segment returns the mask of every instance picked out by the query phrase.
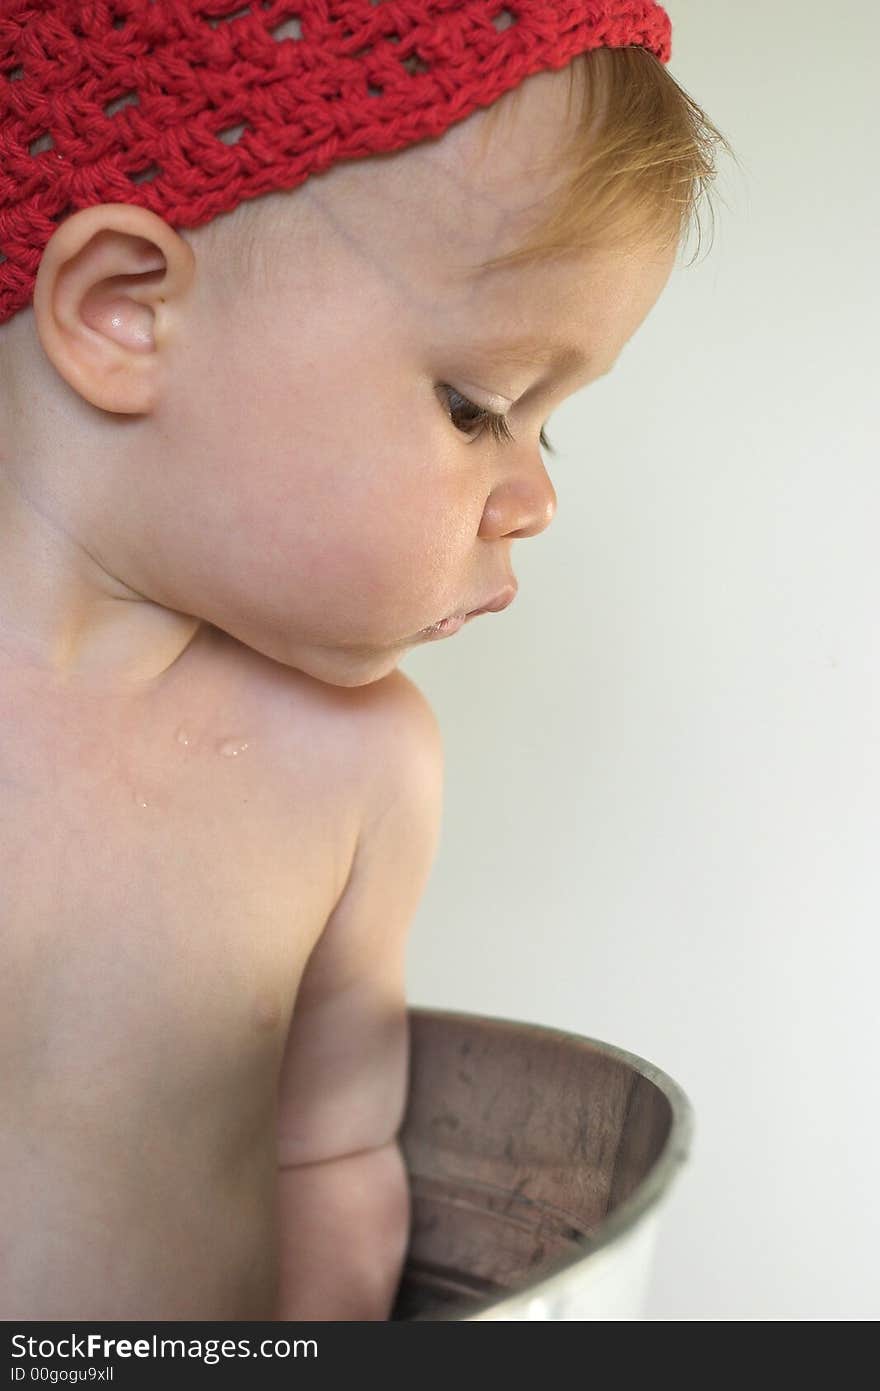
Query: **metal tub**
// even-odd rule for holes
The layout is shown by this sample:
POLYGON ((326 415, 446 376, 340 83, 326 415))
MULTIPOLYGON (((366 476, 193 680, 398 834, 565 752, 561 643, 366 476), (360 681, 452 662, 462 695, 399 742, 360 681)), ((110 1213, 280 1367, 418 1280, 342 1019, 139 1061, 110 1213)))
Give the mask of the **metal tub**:
POLYGON ((692 1107, 677 1083, 652 1064, 611 1044, 532 1024, 462 1013, 409 1008, 411 1055, 408 1105, 400 1137, 409 1172, 412 1206, 410 1244, 391 1319, 396 1320, 581 1320, 640 1319, 652 1262, 660 1206, 691 1146, 692 1107))

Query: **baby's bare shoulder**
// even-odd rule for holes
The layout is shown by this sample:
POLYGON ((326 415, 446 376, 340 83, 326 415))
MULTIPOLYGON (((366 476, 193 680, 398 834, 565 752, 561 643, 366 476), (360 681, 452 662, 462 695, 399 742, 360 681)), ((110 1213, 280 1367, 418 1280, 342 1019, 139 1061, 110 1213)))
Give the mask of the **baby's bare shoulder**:
POLYGON ((426 696, 412 679, 397 669, 381 680, 359 687, 339 687, 320 682, 302 672, 270 663, 274 670, 268 674, 274 743, 280 752, 285 774, 301 761, 306 748, 327 785, 348 788, 365 816, 392 793, 402 778, 437 777, 442 763, 442 739, 439 722, 426 696))

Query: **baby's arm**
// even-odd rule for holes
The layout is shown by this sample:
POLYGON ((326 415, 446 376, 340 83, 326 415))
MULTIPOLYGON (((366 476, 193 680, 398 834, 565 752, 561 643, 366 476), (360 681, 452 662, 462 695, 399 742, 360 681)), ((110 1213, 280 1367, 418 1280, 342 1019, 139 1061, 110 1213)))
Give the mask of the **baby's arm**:
POLYGON ((284 1320, 383 1320, 389 1317, 410 1234, 407 1172, 397 1140, 406 1102, 409 1051, 405 993, 406 936, 435 856, 442 817, 443 755, 439 726, 429 704, 410 680, 397 671, 388 682, 388 704, 375 724, 375 742, 368 759, 375 770, 372 795, 345 890, 307 963, 289 1031, 279 1089, 280 1284, 277 1317, 284 1320))

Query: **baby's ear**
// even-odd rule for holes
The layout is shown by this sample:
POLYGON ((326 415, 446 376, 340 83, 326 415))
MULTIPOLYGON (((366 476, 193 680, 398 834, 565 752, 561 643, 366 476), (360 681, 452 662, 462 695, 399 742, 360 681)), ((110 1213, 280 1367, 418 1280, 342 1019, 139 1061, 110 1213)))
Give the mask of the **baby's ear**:
POLYGON ((104 204, 76 212, 59 225, 44 251, 36 279, 33 299, 36 329, 44 351, 62 377, 84 398, 102 410, 130 414, 152 411, 161 391, 164 364, 161 347, 182 323, 186 298, 194 279, 195 259, 192 249, 162 218, 141 207, 125 204, 104 204))

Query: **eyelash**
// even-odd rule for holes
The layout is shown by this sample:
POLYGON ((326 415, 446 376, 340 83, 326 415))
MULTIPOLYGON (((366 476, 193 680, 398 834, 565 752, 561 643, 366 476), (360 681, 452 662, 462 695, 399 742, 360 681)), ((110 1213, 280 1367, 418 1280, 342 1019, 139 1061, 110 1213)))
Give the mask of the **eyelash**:
MULTIPOLYGON (((442 390, 447 394, 447 398, 455 397, 460 404, 459 411, 463 409, 472 412, 475 418, 471 424, 487 425, 493 438, 500 442, 510 442, 514 439, 505 415, 481 407, 447 384, 441 384, 442 390)), ((557 452, 542 427, 540 434, 540 444, 550 455, 557 452)), ((450 419, 457 413, 454 408, 450 412, 450 419)), ((469 433, 465 429, 461 433, 469 433)), ((461 429, 460 425, 455 427, 461 429)))

